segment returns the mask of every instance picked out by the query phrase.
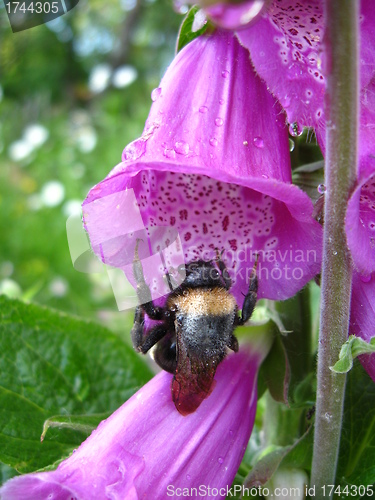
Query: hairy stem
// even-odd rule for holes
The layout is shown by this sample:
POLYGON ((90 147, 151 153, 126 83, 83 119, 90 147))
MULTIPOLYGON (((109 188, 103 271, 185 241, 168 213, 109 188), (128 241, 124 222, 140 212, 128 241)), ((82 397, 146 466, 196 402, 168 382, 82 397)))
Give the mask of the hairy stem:
POLYGON ((316 486, 316 498, 323 498, 322 485, 335 484, 335 480, 342 422, 343 405, 346 379, 345 375, 332 373, 329 368, 337 361, 341 345, 347 340, 349 320, 352 273, 351 259, 347 247, 344 223, 348 199, 355 183, 357 167, 358 103, 358 48, 359 2, 355 0, 326 0, 325 5, 326 33, 325 37, 326 77, 327 81, 325 109, 326 117, 326 183, 322 280, 322 293, 318 360, 318 378, 315 431, 311 484, 316 486))

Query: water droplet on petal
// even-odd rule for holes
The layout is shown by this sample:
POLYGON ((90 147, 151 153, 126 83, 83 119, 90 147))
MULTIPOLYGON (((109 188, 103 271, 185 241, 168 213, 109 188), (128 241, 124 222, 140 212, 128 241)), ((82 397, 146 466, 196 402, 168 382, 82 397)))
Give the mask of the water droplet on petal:
POLYGON ((243 141, 243 145, 246 146, 248 146, 248 141, 243 141))
POLYGON ((189 152, 189 144, 185 143, 187 142, 177 141, 175 144, 174 149, 176 152, 177 153, 183 155, 187 155, 189 152))
POLYGON ((223 78, 227 78, 229 75, 229 71, 225 70, 224 69, 221 73, 221 74, 223 78))
POLYGON ((172 159, 176 157, 176 153, 174 149, 165 148, 163 152, 163 155, 168 158, 172 158, 172 159))
POLYGON ((188 475, 186 475, 186 479, 189 480, 191 479, 191 477, 188 473, 188 475))
POLYGON ((219 99, 219 104, 222 105, 223 105, 225 101, 223 100, 225 99, 219 99))
POLYGON ((369 275, 360 275, 360 280, 365 283, 370 282, 372 277, 370 273, 369 275))
POLYGON ((286 95, 282 100, 282 105, 284 108, 288 108, 289 107, 291 103, 291 99, 290 96, 286 95))
POLYGON ((262 138, 260 137, 255 137, 253 140, 254 145, 258 148, 263 148, 264 146, 264 142, 262 138))
POLYGON ((323 184, 319 184, 317 188, 317 190, 320 194, 324 194, 326 191, 326 186, 323 184))
POLYGON ((289 150, 290 152, 294 151, 295 145, 295 144, 293 140, 289 138, 289 150))
POLYGON ((294 137, 299 136, 301 136, 303 132, 303 127, 300 127, 298 123, 297 122, 293 122, 293 123, 289 125, 289 134, 294 137))
POLYGON ((154 89, 153 89, 151 93, 151 98, 154 103, 159 97, 161 93, 162 89, 159 87, 154 89))
POLYGON ((216 118, 215 120, 215 124, 218 128, 219 127, 223 125, 223 119, 221 118, 216 118))
POLYGON ((333 255, 336 256, 338 252, 337 251, 333 251, 333 255))
POLYGON ((134 161, 138 159, 145 153, 146 149, 146 143, 147 142, 142 139, 137 139, 125 147, 125 148, 122 154, 122 161, 134 161))
POLYGON ((270 178, 269 177, 268 175, 264 174, 262 174, 262 177, 266 179, 270 178))
POLYGON ((218 459, 218 463, 221 464, 223 464, 224 460, 222 457, 219 457, 218 459))
POLYGON ((215 138, 211 138, 209 141, 210 145, 214 147, 216 147, 218 144, 218 140, 215 138))
POLYGON ((208 111, 208 107, 206 106, 202 106, 199 108, 199 112, 203 114, 207 112, 208 111))

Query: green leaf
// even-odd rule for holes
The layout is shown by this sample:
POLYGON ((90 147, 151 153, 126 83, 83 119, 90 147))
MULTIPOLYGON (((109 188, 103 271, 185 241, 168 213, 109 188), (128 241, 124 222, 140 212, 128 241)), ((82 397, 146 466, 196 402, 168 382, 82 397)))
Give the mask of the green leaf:
POLYGON ((309 470, 311 468, 312 446, 312 439, 313 437, 312 426, 292 445, 283 447, 270 447, 268 453, 264 454, 252 469, 244 482, 244 486, 248 488, 260 485, 265 485, 267 481, 271 478, 278 468, 288 469, 305 469, 309 470))
POLYGON ((65 457, 87 437, 87 429, 81 427, 78 431, 71 428, 51 427, 42 444, 40 440, 45 421, 56 415, 90 415, 113 412, 141 386, 150 379, 152 374, 142 359, 116 336, 103 327, 42 307, 0 297, 0 460, 20 472, 28 472, 43 468, 65 457))
POLYGON ((311 372, 313 364, 312 347, 312 322, 310 302, 310 288, 306 286, 303 290, 290 299, 282 302, 275 302, 274 307, 287 334, 279 337, 282 344, 282 348, 280 347, 279 363, 285 363, 285 370, 289 371, 285 376, 284 389, 285 393, 284 398, 290 406, 310 406, 312 400, 315 400, 314 394, 310 393, 305 401, 301 400, 301 395, 306 393, 300 391, 301 385, 311 372))
POLYGON ((339 355, 339 359, 334 366, 330 367, 330 370, 336 373, 347 373, 353 366, 353 360, 360 355, 365 354, 370 354, 375 352, 375 337, 371 338, 370 342, 366 342, 366 341, 358 337, 351 335, 341 348, 339 355))
POLYGON ((186 45, 196 38, 201 35, 208 29, 209 23, 206 21, 204 25, 200 28, 195 31, 193 31, 194 20, 197 20, 197 16, 202 16, 202 11, 199 6, 193 6, 189 11, 183 21, 180 28, 177 40, 176 54, 186 45))
POLYGON ((336 480, 336 484, 347 485, 372 485, 375 481, 375 385, 373 381, 367 374, 358 361, 355 361, 353 369, 348 373, 344 408, 343 427, 340 448, 338 468, 336 480))
POLYGON ((324 184, 324 161, 319 161, 307 164, 299 167, 293 170, 292 178, 294 184, 301 188, 314 202, 319 198, 321 194, 318 190, 318 186, 324 184))
POLYGON ((288 391, 290 380, 290 367, 286 352, 281 339, 282 335, 276 335, 271 349, 261 368, 262 376, 271 394, 275 401, 287 404, 288 400, 288 391))

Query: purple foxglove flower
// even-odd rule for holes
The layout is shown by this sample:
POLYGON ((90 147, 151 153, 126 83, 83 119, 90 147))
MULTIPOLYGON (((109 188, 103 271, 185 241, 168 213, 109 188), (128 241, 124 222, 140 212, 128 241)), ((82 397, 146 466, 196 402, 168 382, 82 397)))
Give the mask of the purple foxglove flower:
MULTIPOLYGON (((351 305, 350 327, 349 332, 369 342, 371 338, 375 336, 375 275, 373 274, 365 278, 354 271, 353 276, 352 298, 351 305)), ((375 383, 375 354, 359 356, 362 365, 375 383)))
MULTIPOLYGON (((321 227, 312 217, 312 204, 308 197, 291 182, 289 147, 285 116, 280 106, 254 71, 247 52, 231 33, 218 30, 214 34, 199 37, 189 44, 176 56, 157 89, 152 92, 153 103, 142 137, 125 148, 122 162, 101 182, 91 190, 83 206, 84 220, 93 248, 103 261, 121 267, 129 262, 122 255, 133 256, 135 243, 123 238, 113 239, 107 253, 103 249, 110 229, 128 223, 130 233, 134 228, 132 217, 125 218, 116 194, 133 190, 143 224, 150 229, 166 226, 177 229, 186 262, 202 259, 207 261, 216 258, 216 249, 223 252, 223 259, 233 279, 232 291, 241 307, 254 261, 258 255, 259 298, 285 299, 295 294, 319 271, 321 258, 321 227)), ((168 246, 168 241, 161 238, 159 242, 150 242, 153 253, 168 246)))
MULTIPOLYGON (((266 83, 269 89, 285 109, 292 135, 298 135, 304 126, 315 128, 319 143, 324 139, 324 100, 325 84, 324 73, 329 62, 325 58, 323 39, 325 25, 323 16, 324 0, 312 0, 305 2, 294 0, 273 0, 269 5, 249 28, 238 30, 237 35, 241 43, 249 50, 252 61, 258 74, 266 83)), ((361 88, 367 87, 375 73, 375 10, 370 2, 361 0, 361 47, 360 51, 361 63, 361 88)))
POLYGON ((205 400, 194 414, 184 417, 177 412, 170 396, 171 375, 163 371, 156 376, 96 429, 80 447, 54 471, 28 474, 11 479, 0 490, 1 500, 89 500, 129 500, 141 498, 165 499, 179 488, 211 488, 212 498, 226 497, 226 488, 231 485, 246 448, 254 422, 257 397, 256 390, 257 370, 267 350, 266 342, 262 341, 251 353, 245 348, 240 353, 227 357, 217 370, 215 391, 205 400))
POLYGON ((271 92, 276 96, 287 113, 288 121, 291 125, 290 129, 291 135, 300 135, 304 126, 312 126, 317 129, 324 127, 324 101, 325 83, 322 66, 321 41, 324 33, 323 4, 322 0, 312 0, 308 2, 299 2, 291 0, 274 0, 270 4, 266 14, 250 27, 237 33, 240 42, 249 50, 253 64, 257 72, 266 83, 271 92))
POLYGON ((375 80, 372 80, 361 92, 360 98, 361 106, 359 141, 359 172, 357 185, 349 201, 346 219, 346 230, 348 243, 353 259, 355 267, 360 274, 367 276, 371 274, 375 269, 375 102, 374 98, 375 86, 375 80))

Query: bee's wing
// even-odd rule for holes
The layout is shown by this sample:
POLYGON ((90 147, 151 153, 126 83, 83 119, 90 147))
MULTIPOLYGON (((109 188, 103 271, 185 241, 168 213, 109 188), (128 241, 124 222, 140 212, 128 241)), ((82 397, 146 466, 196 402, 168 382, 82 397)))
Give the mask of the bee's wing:
POLYGON ((177 335, 177 365, 174 377, 172 383, 172 398, 178 411, 184 416, 194 412, 199 406, 205 398, 209 396, 213 389, 215 384, 214 377, 217 366, 221 360, 220 356, 207 358, 188 350, 181 339, 181 335, 177 335))

